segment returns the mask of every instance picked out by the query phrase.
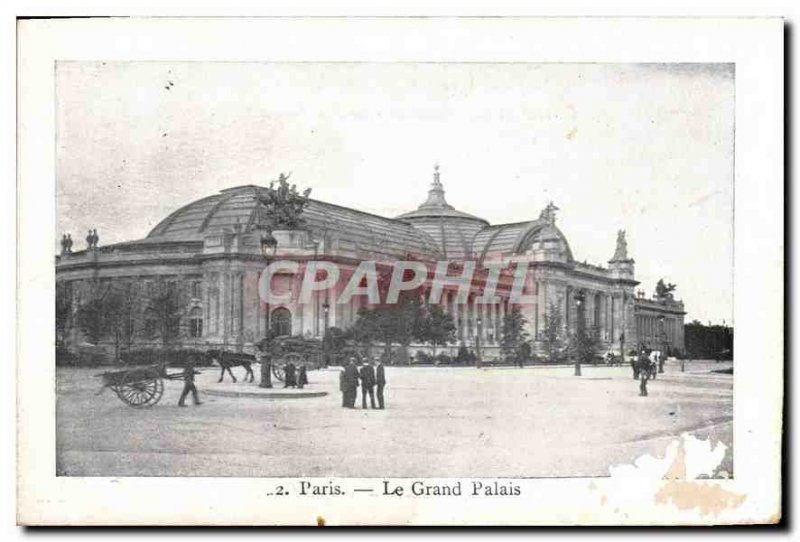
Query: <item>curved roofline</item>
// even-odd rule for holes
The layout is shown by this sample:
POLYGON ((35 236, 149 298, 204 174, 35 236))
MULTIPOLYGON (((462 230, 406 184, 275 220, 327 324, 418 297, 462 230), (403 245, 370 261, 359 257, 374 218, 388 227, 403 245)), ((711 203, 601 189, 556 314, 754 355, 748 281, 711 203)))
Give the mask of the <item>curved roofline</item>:
POLYGON ((429 218, 448 219, 461 219, 475 221, 479 221, 485 224, 490 225, 489 221, 477 216, 451 208, 449 209, 420 209, 401 214, 394 218, 396 220, 412 220, 429 218))
POLYGON ((516 255, 520 252, 523 243, 528 236, 540 229, 542 229, 549 225, 555 230, 559 237, 564 243, 567 249, 568 261, 574 261, 574 259, 570 244, 563 233, 555 224, 543 223, 538 220, 535 220, 530 227, 520 233, 513 245, 513 251, 516 255))
POLYGON ((213 194, 213 195, 200 198, 182 206, 168 215, 153 227, 148 233, 145 238, 148 238, 157 236, 160 234, 155 234, 156 230, 165 229, 173 222, 178 215, 190 207, 199 203, 219 197, 219 194, 213 194))

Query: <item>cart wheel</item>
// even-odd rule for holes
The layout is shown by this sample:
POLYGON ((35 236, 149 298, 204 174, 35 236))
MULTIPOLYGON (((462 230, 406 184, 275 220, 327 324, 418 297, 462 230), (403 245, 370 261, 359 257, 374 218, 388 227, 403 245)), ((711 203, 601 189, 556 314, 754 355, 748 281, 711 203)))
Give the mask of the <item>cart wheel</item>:
POLYGON ((281 358, 277 364, 273 364, 272 367, 274 377, 281 382, 285 382, 285 375, 283 369, 284 366, 290 362, 294 364, 296 368, 299 368, 305 361, 302 355, 295 353, 290 353, 281 358))
POLYGON ((284 380, 285 376, 282 370, 282 364, 273 363, 271 366, 272 370, 272 374, 275 379, 281 382, 285 381, 284 380))
POLYGON ((135 408, 151 406, 156 404, 160 399, 163 394, 164 387, 162 379, 158 376, 156 372, 149 372, 144 375, 132 373, 125 376, 123 380, 115 391, 122 401, 135 408))

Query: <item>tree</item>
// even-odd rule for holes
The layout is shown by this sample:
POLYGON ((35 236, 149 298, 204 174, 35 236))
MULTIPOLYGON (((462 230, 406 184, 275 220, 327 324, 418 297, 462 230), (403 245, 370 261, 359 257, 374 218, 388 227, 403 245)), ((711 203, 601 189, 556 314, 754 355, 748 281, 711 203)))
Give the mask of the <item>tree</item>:
POLYGON ((66 346, 67 341, 73 322, 73 301, 71 285, 65 282, 60 282, 56 283, 55 308, 56 337, 58 346, 66 346))
POLYGON ((325 367, 327 366, 332 362, 338 365, 344 349, 346 344, 346 335, 344 331, 337 327, 330 327, 326 331, 322 341, 322 347, 325 367))
POLYGON ((570 338, 568 349, 575 360, 575 376, 581 376, 581 364, 592 363, 599 354, 599 350, 601 345, 599 329, 595 327, 588 329, 584 326, 578 326, 578 330, 570 338))
POLYGON ((185 305, 182 293, 175 281, 159 279, 154 284, 146 303, 146 311, 147 317, 153 320, 160 336, 164 350, 179 336, 180 328, 180 321, 185 305))
POLYGON ((79 306, 76 312, 75 318, 77 326, 89 343, 97 345, 108 330, 108 321, 104 313, 103 298, 99 292, 94 292, 91 296, 79 306))
POLYGON ((123 340, 129 345, 133 338, 133 313, 136 301, 132 295, 130 289, 116 284, 102 284, 94 281, 91 286, 91 290, 88 300, 81 305, 76 312, 75 319, 78 326, 89 342, 96 345, 105 337, 112 335, 115 349, 115 360, 120 361, 120 348, 123 340))
POLYGON ((456 329, 454 321, 452 317, 438 305, 430 305, 426 309, 422 324, 419 330, 419 341, 432 345, 433 355, 435 358, 437 346, 443 346, 456 341, 456 329))
POLYGON ((563 333, 563 320, 559 304, 550 303, 544 315, 544 328, 542 334, 542 342, 547 361, 551 363, 556 362, 561 358, 565 347, 563 333))
POLYGON ((260 218, 257 227, 268 231, 301 229, 305 227, 305 221, 302 217, 303 210, 308 203, 311 189, 307 189, 301 193, 297 192, 296 184, 289 185, 288 180, 289 176, 281 173, 275 186, 276 181, 271 181, 268 188, 260 191, 257 196, 260 207, 260 218))
POLYGON ((389 335, 391 341, 396 342, 400 345, 400 363, 405 364, 409 363, 408 348, 412 341, 421 340, 425 332, 427 315, 419 298, 411 297, 406 299, 402 299, 400 304, 385 307, 384 311, 389 313, 386 318, 386 322, 389 327, 389 335))
POLYGON ((346 332, 346 337, 350 339, 355 343, 363 348, 365 357, 371 357, 371 349, 378 336, 378 317, 375 311, 366 307, 361 307, 358 312, 356 320, 353 324, 346 332))
POLYGON ((523 344, 527 343, 529 339, 529 335, 525 328, 527 321, 521 312, 519 305, 513 305, 510 311, 504 316, 502 324, 502 336, 500 341, 501 351, 506 361, 510 361, 515 363, 522 359, 522 350, 523 344))

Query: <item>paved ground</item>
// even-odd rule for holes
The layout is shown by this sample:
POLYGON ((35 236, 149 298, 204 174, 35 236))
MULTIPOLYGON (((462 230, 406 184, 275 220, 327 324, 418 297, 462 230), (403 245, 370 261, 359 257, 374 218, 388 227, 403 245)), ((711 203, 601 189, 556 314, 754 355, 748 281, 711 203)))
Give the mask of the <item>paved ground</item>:
MULTIPOLYGON (((149 409, 134 409, 122 404, 110 390, 95 396, 100 380, 90 377, 99 370, 59 369, 57 373, 57 467, 60 474, 90 476, 302 476, 483 477, 605 476, 612 465, 631 463, 644 452, 660 456, 673 438, 686 430, 699 437, 723 441, 730 449, 721 468, 732 474, 733 376, 709 372, 732 365, 694 362, 682 374, 674 363, 650 385, 650 397, 642 398, 628 368, 584 367, 584 377, 572 377, 572 368, 387 368, 387 410, 342 410, 336 369, 309 372, 310 390, 329 391, 327 397, 272 399, 204 395, 202 406, 182 408, 176 406, 182 383, 168 381, 162 402, 149 409)), ((201 392, 214 385, 219 370, 210 369, 197 380, 201 392)), ((254 389, 255 384, 237 383, 244 390, 254 389)))

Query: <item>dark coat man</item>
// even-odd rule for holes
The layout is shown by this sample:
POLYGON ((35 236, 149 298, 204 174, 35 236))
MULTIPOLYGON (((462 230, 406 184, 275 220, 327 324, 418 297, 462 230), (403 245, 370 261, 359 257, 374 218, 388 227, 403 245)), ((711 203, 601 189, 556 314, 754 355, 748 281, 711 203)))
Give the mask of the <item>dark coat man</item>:
POLYGON ((362 390, 362 408, 367 409, 366 403, 367 395, 369 395, 371 408, 376 409, 375 402, 374 389, 376 382, 375 371, 370 362, 366 361, 360 370, 360 375, 362 390))
POLYGON ((194 376, 200 373, 194 369, 194 363, 188 362, 185 366, 182 375, 184 382, 184 387, 177 406, 186 407, 185 400, 189 393, 191 392, 194 404, 198 405, 202 404, 198 396, 198 392, 194 383, 194 376))
POLYGON ((640 381, 640 396, 648 396, 647 387, 647 381, 649 380, 651 372, 651 366, 649 358, 645 350, 642 350, 638 358, 637 362, 640 381))
POLYGON ((359 379, 359 374, 358 369, 355 364, 355 360, 351 358, 348 364, 343 371, 343 403, 346 408, 355 408, 355 404, 359 379))
POLYGON ((284 369, 285 373, 284 384, 284 388, 289 387, 296 387, 297 384, 296 379, 296 366, 290 362, 285 365, 284 369))
POLYGON ((308 383, 307 374, 307 369, 305 365, 300 365, 298 372, 298 388, 301 389, 308 383))
POLYGON ((379 360, 377 364, 376 371, 377 398, 378 402, 378 409, 384 409, 384 388, 386 384, 385 374, 385 370, 384 365, 382 360, 379 360))

